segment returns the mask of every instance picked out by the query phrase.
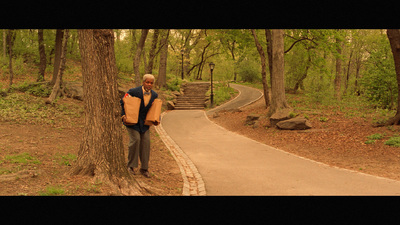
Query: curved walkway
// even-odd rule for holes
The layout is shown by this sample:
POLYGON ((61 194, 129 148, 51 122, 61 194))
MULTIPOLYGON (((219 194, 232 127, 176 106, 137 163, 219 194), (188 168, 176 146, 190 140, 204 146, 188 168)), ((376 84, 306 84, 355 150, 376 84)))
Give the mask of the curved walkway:
MULTIPOLYGON (((171 111, 163 115, 162 124, 156 128, 164 130, 162 137, 170 140, 164 141, 183 155, 173 156, 178 160, 182 171, 192 170, 185 182, 184 195, 312 195, 400 195, 400 182, 388 179, 332 167, 314 161, 299 157, 266 145, 229 131, 217 125, 208 119, 204 110, 181 110, 179 111, 171 111)), ((241 97, 246 97, 241 90, 241 97)))

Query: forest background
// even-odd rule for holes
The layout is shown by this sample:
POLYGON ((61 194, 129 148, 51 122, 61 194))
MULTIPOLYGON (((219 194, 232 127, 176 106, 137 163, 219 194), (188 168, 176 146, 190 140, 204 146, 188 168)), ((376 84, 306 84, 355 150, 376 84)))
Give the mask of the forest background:
MULTIPOLYGON (((393 58, 385 29, 365 30, 309 30, 285 30, 284 38, 285 54, 285 88, 288 93, 304 92, 313 102, 318 103, 337 101, 356 96, 363 100, 367 100, 375 108, 391 110, 395 107, 397 100, 397 86, 393 58)), ((210 80, 209 62, 213 61, 216 65, 213 75, 216 81, 240 81, 255 84, 261 84, 261 73, 260 58, 250 30, 239 29, 231 30, 226 29, 222 30, 148 30, 138 60, 139 66, 135 65, 135 60, 140 39, 144 37, 142 30, 131 30, 115 29, 115 53, 119 76, 123 79, 135 79, 134 72, 136 66, 140 74, 153 73, 158 77, 162 42, 167 36, 168 42, 166 77, 169 82, 170 89, 177 89, 173 85, 179 84, 182 80, 182 68, 184 79, 191 81, 201 80, 206 81, 210 80)), ((2 55, 1 76, 2 80, 10 80, 9 51, 7 37, 11 38, 13 79, 10 83, 15 85, 41 79, 39 74, 48 78, 54 73, 54 61, 56 57, 56 30, 43 30, 43 41, 45 60, 40 61, 38 30, 27 29, 13 31, 3 30, 0 39, 3 47, 2 55), (21 80, 21 76, 30 73, 30 69, 36 69, 37 77, 33 76, 31 80, 21 80), (37 70, 45 61, 45 74, 37 70)), ((72 66, 74 62, 79 62, 80 58, 77 31, 71 30, 67 44, 65 76, 67 80, 69 74, 79 73, 79 67, 72 66)), ((254 30, 262 46, 266 46, 266 38, 263 30, 254 30)), ((2 84, 1 89, 6 90, 10 86, 2 84)), ((269 83, 270 77, 266 76, 269 83)))

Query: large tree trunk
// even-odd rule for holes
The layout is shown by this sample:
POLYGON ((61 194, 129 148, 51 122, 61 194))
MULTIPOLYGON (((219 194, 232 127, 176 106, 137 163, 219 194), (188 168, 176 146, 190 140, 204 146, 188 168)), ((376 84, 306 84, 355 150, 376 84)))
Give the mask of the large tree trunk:
POLYGON ((158 76, 156 83, 156 84, 159 88, 164 87, 166 87, 166 81, 167 63, 168 44, 169 30, 166 30, 165 38, 162 39, 160 45, 163 47, 161 47, 159 71, 158 76))
POLYGON ((261 65, 262 69, 261 76, 262 74, 262 79, 264 94, 264 98, 266 107, 267 109, 270 105, 269 94, 269 89, 266 77, 266 59, 264 51, 258 39, 254 29, 251 29, 252 34, 254 38, 256 46, 260 56, 261 60, 261 65))
POLYGON ((400 123, 400 29, 389 29, 387 30, 387 34, 391 47, 391 48, 393 55, 395 67, 398 89, 397 110, 396 114, 393 118, 389 119, 385 125, 399 125, 400 123))
POLYGON ((46 66, 46 56, 44 43, 43 34, 43 29, 39 29, 38 32, 38 40, 39 50, 40 60, 39 73, 37 79, 38 82, 44 81, 46 66))
POLYGON ((141 82, 140 67, 140 57, 142 53, 142 49, 143 50, 149 29, 142 29, 142 31, 140 39, 136 49, 136 51, 133 64, 133 68, 135 76, 135 84, 136 86, 140 86, 141 82))
POLYGON ((55 84, 57 79, 57 75, 58 75, 61 62, 62 44, 62 42, 64 34, 64 30, 62 29, 57 29, 56 33, 55 50, 54 62, 53 66, 54 66, 53 72, 53 76, 51 81, 50 84, 53 85, 55 84))
POLYGON ((122 138, 122 128, 121 124, 119 98, 117 83, 117 69, 115 60, 114 45, 114 35, 112 30, 78 30, 80 52, 82 59, 82 67, 85 113, 85 125, 83 138, 79 150, 77 160, 72 166, 70 173, 73 175, 83 175, 94 176, 116 188, 124 195, 141 195, 140 187, 128 170, 126 166, 122 138))
POLYGON ((271 84, 271 104, 267 116, 269 117, 275 113, 282 110, 288 111, 292 109, 286 101, 285 91, 284 76, 284 32, 281 28, 276 30, 271 30, 272 44, 271 42, 272 50, 272 61, 271 84))
POLYGON ((45 103, 49 104, 54 102, 54 101, 58 96, 62 95, 61 90, 62 85, 63 81, 62 79, 63 73, 65 69, 66 59, 67 49, 67 45, 69 34, 69 29, 65 30, 64 40, 63 40, 61 53, 60 60, 60 69, 59 67, 57 71, 58 71, 56 81, 54 85, 51 93, 49 97, 45 102, 45 103))

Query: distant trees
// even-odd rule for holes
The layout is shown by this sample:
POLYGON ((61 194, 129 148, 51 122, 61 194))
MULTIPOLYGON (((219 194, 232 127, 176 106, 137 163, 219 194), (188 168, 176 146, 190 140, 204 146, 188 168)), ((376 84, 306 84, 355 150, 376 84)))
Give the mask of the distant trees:
MULTIPOLYGON (((263 84, 265 97, 272 94, 273 83, 272 78, 272 29, 255 29, 251 30, 241 29, 169 29, 145 29, 133 30, 115 29, 115 49, 118 77, 125 81, 134 80, 134 85, 140 85, 140 77, 145 73, 154 73, 158 87, 166 87, 171 80, 178 82, 182 73, 182 57, 181 53, 183 49, 183 65, 184 79, 191 81, 199 79, 206 81, 210 79, 208 63, 213 61, 216 65, 213 75, 215 80, 258 83, 263 84)), ((284 52, 284 88, 287 93, 308 95, 311 101, 318 103, 335 103, 352 96, 368 99, 372 107, 394 109, 398 100, 398 91, 394 60, 386 30, 314 29, 286 29, 283 34, 284 52)), ((13 29, 1 31, 0 39, 3 47, 0 73, 7 82, 6 87, 15 86, 14 81, 25 82, 18 79, 19 75, 29 73, 33 70, 37 75, 34 80, 55 84, 60 67, 62 42, 65 36, 63 29, 13 29)), ((78 46, 78 30, 70 30, 65 58, 74 59, 65 63, 65 74, 80 73, 80 71, 71 71, 69 64, 78 62, 81 58, 78 46)))

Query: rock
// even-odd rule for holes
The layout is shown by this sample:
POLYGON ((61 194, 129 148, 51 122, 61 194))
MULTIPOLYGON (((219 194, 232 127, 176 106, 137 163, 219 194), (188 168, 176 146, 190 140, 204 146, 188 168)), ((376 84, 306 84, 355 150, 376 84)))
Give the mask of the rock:
POLYGON ((280 110, 273 114, 270 118, 270 126, 273 127, 279 122, 282 121, 290 119, 290 112, 293 110, 289 109, 283 109, 285 110, 280 110))
POLYGON ((83 100, 83 86, 82 82, 64 82, 65 91, 67 96, 67 97, 76 99, 81 100, 83 100))
POLYGON ((167 110, 174 110, 175 108, 175 104, 171 101, 167 101, 167 110))
POLYGON ((181 94, 181 93, 177 91, 173 91, 172 94, 176 97, 180 96, 181 94))
POLYGON ((248 125, 254 125, 256 122, 260 117, 260 115, 256 114, 251 114, 247 116, 246 119, 245 124, 248 125))
POLYGON ((220 116, 218 112, 214 112, 216 113, 213 113, 212 117, 215 118, 221 117, 220 116))
POLYGON ((290 130, 303 130, 312 128, 312 126, 310 122, 306 119, 301 117, 296 117, 298 118, 294 118, 278 122, 276 125, 279 129, 290 130))

